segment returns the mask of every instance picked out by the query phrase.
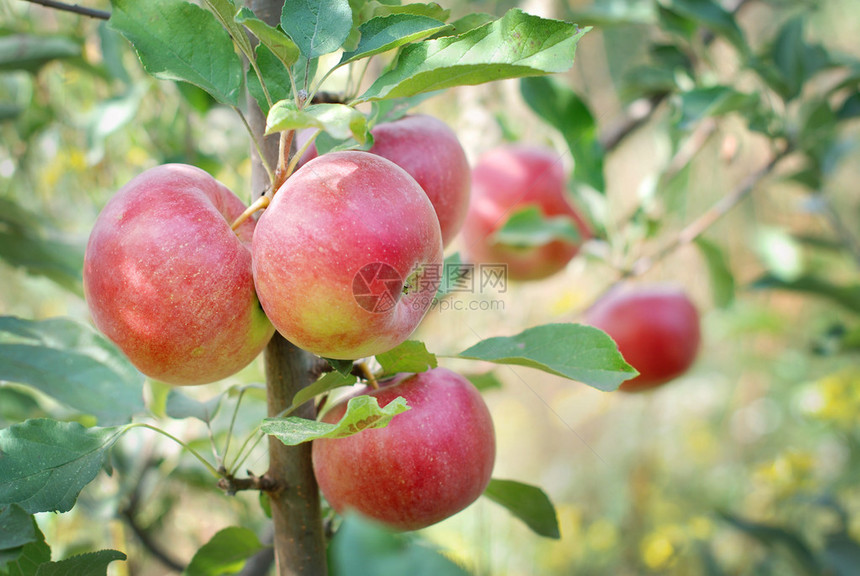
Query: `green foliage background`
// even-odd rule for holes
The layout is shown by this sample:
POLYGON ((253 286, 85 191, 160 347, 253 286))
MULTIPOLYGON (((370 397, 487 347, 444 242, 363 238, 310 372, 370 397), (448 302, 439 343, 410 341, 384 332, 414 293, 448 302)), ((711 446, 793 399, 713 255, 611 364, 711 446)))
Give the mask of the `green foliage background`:
MULTIPOLYGON (((596 27, 582 39, 573 71, 548 83, 511 81, 454 90, 423 102, 418 109, 441 117, 459 133, 471 161, 503 140, 552 145, 573 174, 571 190, 594 217, 600 237, 564 273, 538 285, 510 285, 508 291, 458 296, 465 308, 431 310, 418 336, 436 351, 454 354, 490 336, 513 334, 530 325, 578 319, 582 309, 639 256, 652 254, 768 162, 777 143, 788 142, 801 152, 782 161, 739 206, 707 230, 696 245, 681 245, 638 281, 682 283, 703 311, 704 341, 700 359, 690 374, 650 394, 607 393, 516 366, 496 370, 502 388, 485 391, 497 428, 499 455, 495 476, 541 485, 558 508, 561 540, 540 539, 489 499, 422 534, 474 574, 815 574, 827 567, 837 574, 856 574, 860 559, 860 409, 858 248, 860 208, 857 138, 860 12, 854 0, 747 1, 734 20, 703 8, 707 2, 614 0, 605 2, 535 2, 523 7, 596 27), (621 117, 648 102, 659 102, 643 126, 607 153, 600 142, 621 117)), ((247 136, 235 115, 196 87, 149 78, 122 37, 95 21, 9 0, 0 4, 0 313, 36 320, 66 315, 86 323, 88 314, 80 292, 80 264, 87 235, 100 208, 117 188, 143 169, 169 161, 200 165, 244 198, 251 198, 247 136), (22 34, 33 49, 26 62, 19 53, 22 34)), ((72 513, 38 516, 56 559, 108 547, 126 551, 129 566, 111 565, 115 573, 158 574, 163 571, 132 532, 139 527, 182 565, 221 528, 238 524, 265 534, 265 519, 253 494, 225 498, 198 464, 162 438, 135 429, 110 452, 113 473, 86 488, 72 513)), ((0 425, 44 415, 92 426, 94 420, 32 389, 5 382, 0 387, 0 425)), ((260 367, 255 364, 221 385, 181 391, 202 401, 228 389, 224 407, 245 395, 235 428, 241 438, 263 414, 260 367)), ((208 430, 200 417, 190 419, 164 385, 149 382, 146 403, 168 430, 206 451, 208 430)), ((500 15, 515 2, 440 2, 457 17, 478 10, 500 15)), ((223 408, 211 419, 213 435, 223 444, 231 412, 223 408)), ((260 449, 244 464, 257 473, 264 471, 265 453, 260 449)), ((474 364, 449 359, 448 365, 474 371, 474 364)))

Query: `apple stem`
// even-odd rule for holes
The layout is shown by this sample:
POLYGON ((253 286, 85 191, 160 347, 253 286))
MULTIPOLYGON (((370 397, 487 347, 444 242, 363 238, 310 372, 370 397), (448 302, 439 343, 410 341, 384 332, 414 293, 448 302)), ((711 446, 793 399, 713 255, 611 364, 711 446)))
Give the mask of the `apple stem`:
POLYGON ((379 389, 379 385, 377 380, 375 376, 368 366, 365 362, 360 362, 355 365, 359 372, 361 376, 367 381, 371 388, 375 390, 379 389))
POLYGON ((278 159, 278 165, 276 169, 273 185, 273 190, 276 192, 287 179, 290 174, 290 159, 292 150, 292 146, 295 130, 287 130, 280 133, 278 159))
POLYGON ((239 215, 231 225, 231 229, 235 231, 256 212, 264 209, 270 204, 270 197, 268 192, 250 205, 243 213, 239 215))

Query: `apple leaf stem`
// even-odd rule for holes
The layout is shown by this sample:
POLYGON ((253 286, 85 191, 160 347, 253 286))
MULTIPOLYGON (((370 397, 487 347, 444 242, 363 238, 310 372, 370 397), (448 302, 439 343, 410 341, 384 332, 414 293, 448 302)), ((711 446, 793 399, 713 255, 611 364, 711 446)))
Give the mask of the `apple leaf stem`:
POLYGON ((164 430, 150 424, 149 423, 133 423, 128 425, 124 428, 123 432, 127 431, 133 428, 146 428, 154 431, 170 439, 178 444, 184 449, 193 455, 197 460, 201 462, 208 471, 216 478, 220 478, 222 474, 196 450, 186 443, 175 436, 164 430))

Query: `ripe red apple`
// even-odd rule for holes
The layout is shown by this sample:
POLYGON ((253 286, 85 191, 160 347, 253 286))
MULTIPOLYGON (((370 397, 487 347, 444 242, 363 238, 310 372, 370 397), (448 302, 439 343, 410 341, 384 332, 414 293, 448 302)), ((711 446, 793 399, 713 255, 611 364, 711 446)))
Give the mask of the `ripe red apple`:
POLYGON ((428 115, 412 115, 390 122, 379 124, 371 130, 375 142, 369 152, 385 157, 404 169, 421 185, 434 207, 441 226, 443 245, 447 246, 460 230, 468 209, 470 193, 470 168, 464 151, 455 133, 443 121, 428 115))
MULTIPOLYGON (((491 416, 478 390, 464 377, 444 368, 435 368, 422 373, 400 375, 382 384, 378 390, 362 391, 376 398, 381 407, 401 395, 410 406, 409 410, 394 417, 386 428, 364 430, 347 438, 314 440, 312 448, 314 470, 322 493, 333 508, 340 513, 351 509, 400 531, 420 529, 440 521, 467 507, 482 494, 490 480, 495 458, 495 437, 491 416)), ((345 399, 323 416, 322 420, 331 423, 339 421, 347 408, 345 399)))
POLYGON ((629 392, 650 389, 665 383, 685 373, 695 360, 700 345, 700 327, 698 311, 685 292, 678 288, 669 286, 652 286, 648 287, 634 287, 612 291, 596 303, 587 313, 587 323, 606 332, 615 342, 627 362, 639 371, 640 375, 623 383, 618 389, 629 392))
POLYGON ((85 296, 95 325, 126 354, 133 364, 144 374, 171 384, 186 385, 213 382, 237 372, 257 356, 275 332, 256 299, 252 275, 250 246, 255 222, 247 220, 234 234, 229 224, 246 208, 230 190, 199 168, 172 163, 147 170, 130 181, 106 205, 94 224, 85 253, 83 275, 85 296))
MULTIPOLYGON (((443 121, 428 115, 411 115, 394 121, 378 124, 371 131, 375 142, 369 152, 387 158, 402 168, 414 178, 426 193, 434 207, 441 227, 443 245, 447 246, 460 230, 468 209, 470 192, 470 168, 464 151, 455 133, 443 121)), ((303 155, 297 165, 301 166, 318 155, 313 144, 303 155)), ((297 132, 297 144, 300 148, 315 130, 308 129, 297 132)))
POLYGON ((548 277, 562 270, 579 251, 581 243, 554 240, 544 245, 526 247, 506 245, 495 241, 494 235, 514 213, 529 206, 537 206, 545 217, 566 216, 572 218, 583 240, 591 234, 584 219, 567 199, 566 177, 557 154, 545 148, 522 145, 511 145, 493 149, 482 155, 472 171, 472 198, 463 227, 463 252, 468 260, 475 263, 506 264, 508 277, 515 280, 536 280, 548 277))
POLYGON ((307 163, 285 182, 257 223, 253 243, 253 271, 261 304, 278 331, 295 345, 326 358, 354 359, 383 353, 407 339, 428 310, 437 289, 442 256, 441 232, 433 207, 419 185, 405 171, 387 159, 366 152, 350 151, 325 154, 307 163))

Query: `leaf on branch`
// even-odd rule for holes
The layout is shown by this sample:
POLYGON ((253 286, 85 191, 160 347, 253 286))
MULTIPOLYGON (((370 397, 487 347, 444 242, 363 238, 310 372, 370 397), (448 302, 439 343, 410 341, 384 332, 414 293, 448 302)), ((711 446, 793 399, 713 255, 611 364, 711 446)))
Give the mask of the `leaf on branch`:
POLYGON ((245 26, 272 52, 285 67, 289 68, 298 60, 300 53, 298 46, 285 34, 276 28, 269 25, 256 17, 252 11, 246 7, 242 7, 235 17, 236 22, 245 26))
POLYGON ((443 22, 423 16, 408 14, 393 14, 385 16, 373 18, 361 25, 358 29, 361 35, 359 43, 355 50, 344 53, 338 65, 342 65, 388 51, 408 43, 416 41, 451 28, 443 22))
POLYGON ((755 289, 779 289, 812 294, 826 299, 856 313, 860 313, 860 284, 839 285, 816 276, 806 275, 791 279, 784 279, 768 273, 754 282, 751 287, 755 289))
POLYGON ((175 419, 196 418, 206 423, 210 423, 217 413, 220 407, 224 394, 219 394, 212 398, 204 402, 192 398, 174 388, 168 393, 165 410, 167 416, 175 419))
POLYGON ((380 409, 377 398, 365 395, 352 398, 348 401, 346 413, 337 424, 332 424, 295 417, 283 418, 269 418, 264 420, 261 428, 263 432, 274 436, 286 445, 291 446, 321 438, 343 438, 369 428, 384 428, 393 417, 409 409, 404 398, 399 396, 380 409))
POLYGON ((520 84, 521 92, 525 101, 546 123, 559 131, 565 140, 575 161, 574 172, 575 179, 590 186, 602 194, 605 190, 604 165, 605 152, 598 138, 596 121, 586 104, 575 92, 560 82, 550 77, 529 77, 521 80, 520 84))
POLYGON ((416 15, 434 19, 438 21, 445 22, 449 18, 451 10, 442 8, 438 3, 409 3, 404 5, 384 4, 380 2, 373 9, 373 17, 378 17, 396 14, 403 14, 416 15))
POLYGON ((143 410, 143 377, 112 343, 91 328, 67 318, 54 318, 41 321, 33 321, 7 316, 0 316, 0 379, 28 385, 83 413, 95 415, 101 424, 113 425, 129 421, 132 415, 143 410))
POLYGON ((434 39, 446 36, 457 36, 494 21, 496 18, 491 14, 480 12, 477 12, 468 14, 449 23, 450 28, 439 32, 429 38, 434 39))
MULTIPOLYGON (((280 60, 263 44, 258 44, 255 49, 256 63, 272 101, 277 102, 291 97, 292 89, 289 73, 280 60)), ((248 68, 246 81, 248 91, 257 102, 263 114, 268 114, 270 107, 259 78, 253 68, 248 68)))
POLYGON ((354 385, 357 381, 357 377, 351 374, 345 375, 338 371, 334 371, 326 374, 308 386, 303 388, 295 394, 291 402, 291 407, 297 408, 306 402, 319 395, 341 387, 354 385))
POLYGON ((368 134, 366 117, 356 109, 343 104, 315 104, 299 109, 293 100, 282 100, 273 105, 268 115, 267 120, 266 135, 285 130, 292 130, 309 127, 320 128, 335 138, 344 139, 351 137, 355 138, 359 143, 364 143, 368 134))
POLYGON ((108 566, 111 562, 119 560, 126 560, 126 554, 115 550, 103 550, 95 552, 82 554, 57 562, 50 562, 40 565, 34 576, 62 576, 75 575, 98 576, 106 576, 108 566))
POLYGON ((0 574, 11 576, 27 576, 35 574, 39 566, 51 561, 51 551, 34 517, 17 505, 13 505, 5 508, 0 508, 0 574))
POLYGON ((725 255, 719 246, 700 237, 694 242, 704 256, 709 271, 712 296, 716 305, 721 308, 725 308, 733 303, 735 294, 735 286, 734 277, 726 261, 725 255))
POLYGON ((554 539, 560 539, 560 534, 556 510, 546 493, 538 487, 510 480, 492 479, 486 489, 483 495, 505 508, 524 523, 538 535, 554 539))
POLYGON ((81 489, 94 479, 104 464, 107 451, 124 431, 116 428, 86 428, 75 422, 61 422, 49 419, 38 419, 25 422, 0 431, 0 449, 3 465, 0 469, 0 506, 16 503, 29 513, 57 511, 65 512, 71 509, 81 489))
POLYGON ((438 364, 436 356, 428 351, 425 344, 419 341, 411 341, 407 340, 393 349, 377 355, 376 359, 382 367, 384 375, 393 375, 399 373, 416 373, 425 371, 432 368, 436 368, 438 364))
POLYGON ((347 0, 292 0, 284 3, 280 22, 283 29, 296 44, 305 58, 312 59, 335 51, 340 48, 347 38, 352 28, 352 11, 347 0))
POLYGON ((516 247, 530 247, 543 246, 555 241, 561 241, 576 244, 582 239, 575 221, 571 217, 562 215, 551 217, 544 216, 540 208, 533 205, 529 205, 511 214, 503 226, 494 233, 492 237, 493 242, 516 247))
POLYGON ((71 39, 58 36, 40 36, 28 34, 12 34, 0 36, 0 71, 21 70, 35 72, 44 65, 54 60, 78 57, 82 55, 82 44, 71 39))
POLYGON ((723 116, 732 112, 738 112, 751 115, 757 108, 760 102, 759 96, 755 94, 747 94, 726 86, 713 86, 706 88, 698 88, 681 93, 679 103, 680 118, 677 123, 681 129, 689 129, 704 118, 723 116))
POLYGON ((455 357, 511 365, 518 365, 537 369, 559 376, 578 381, 604 391, 616 390, 622 382, 638 375, 637 371, 624 361, 614 342, 607 334, 593 327, 576 324, 547 324, 528 329, 514 336, 488 338, 460 353, 455 357))
POLYGON ((220 102, 232 105, 238 105, 243 79, 242 64, 234 49, 233 41, 228 33, 210 12, 182 0, 110 0, 113 8, 109 24, 114 29, 118 31, 132 43, 146 71, 155 77, 161 79, 185 81, 194 84, 207 91, 220 102))
POLYGON ((569 23, 533 16, 513 8, 500 19, 457 36, 429 40, 408 45, 402 49, 393 68, 378 78, 358 100, 362 102, 388 98, 401 97, 463 85, 471 85, 504 79, 538 75, 566 71, 572 66, 577 42, 588 30, 569 23))
POLYGON ((689 19, 710 30, 715 34, 723 37, 733 45, 741 54, 745 54, 750 50, 742 31, 735 20, 734 16, 714 0, 667 0, 662 3, 666 8, 680 16, 689 19))
POLYGON ((222 576, 232 574, 238 574, 244 567, 248 559, 264 548, 257 536, 252 530, 242 527, 235 526, 222 529, 217 533, 195 553, 191 561, 183 573, 183 576, 222 576))

